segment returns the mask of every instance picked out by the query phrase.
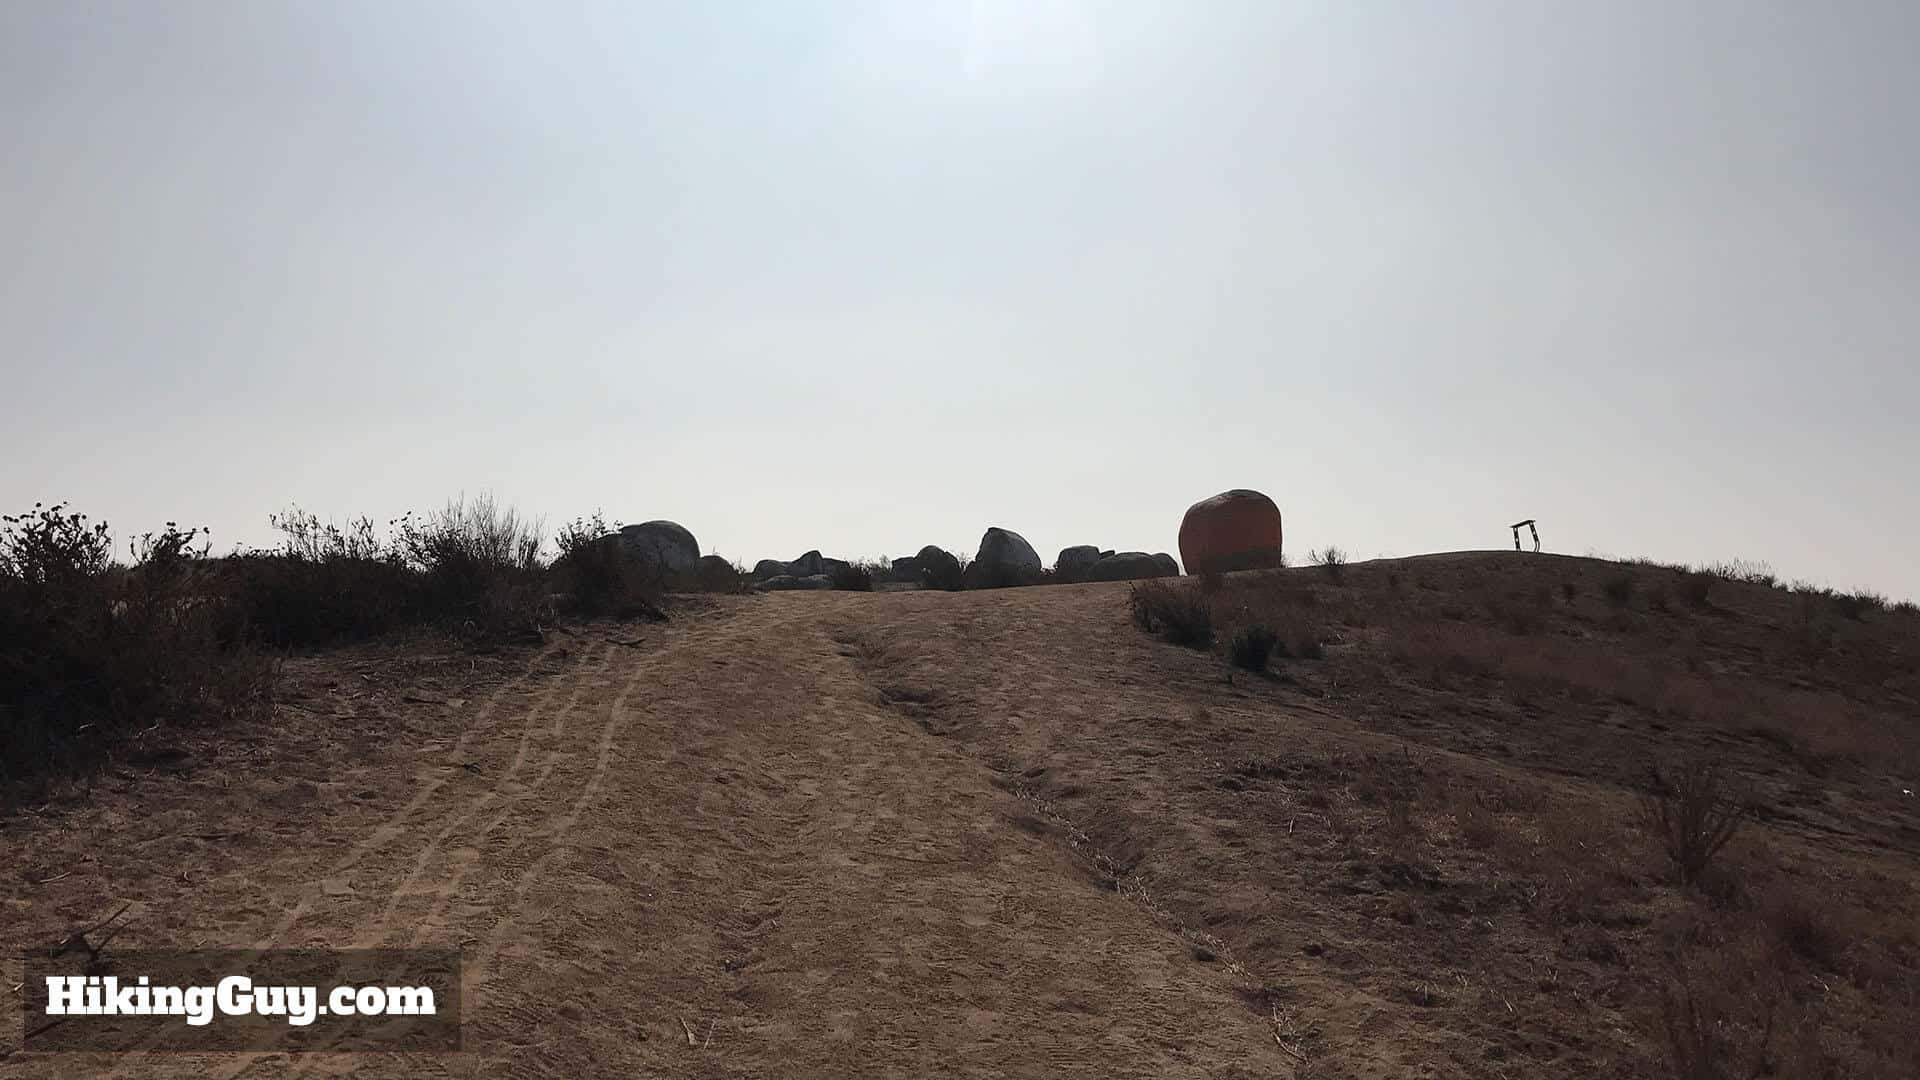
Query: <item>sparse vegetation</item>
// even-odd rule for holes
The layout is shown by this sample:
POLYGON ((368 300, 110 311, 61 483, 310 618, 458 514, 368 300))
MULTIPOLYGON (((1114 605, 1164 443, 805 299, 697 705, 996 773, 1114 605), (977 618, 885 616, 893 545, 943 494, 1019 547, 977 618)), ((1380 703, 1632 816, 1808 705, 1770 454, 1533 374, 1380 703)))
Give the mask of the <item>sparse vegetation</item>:
POLYGON ((1711 598, 1712 575, 1702 572, 1689 572, 1682 579, 1681 592, 1688 604, 1695 608, 1705 608, 1710 606, 1711 598))
POLYGON ((234 625, 228 601, 209 593, 204 532, 172 525, 129 543, 130 564, 115 565, 108 527, 57 505, 30 510, 0 522, 0 797, 15 794, 51 775, 87 770, 138 728, 212 724, 260 714, 272 700, 271 664, 229 633, 234 625))
POLYGON ((866 564, 858 562, 850 562, 835 567, 830 577, 833 588, 837 590, 856 591, 873 591, 873 570, 866 564))
POLYGON ((1625 607, 1630 601, 1636 585, 1632 576, 1622 574, 1608 578, 1602 585, 1602 592, 1609 603, 1616 607, 1625 607))
POLYGON ((1641 825, 1658 840, 1682 884, 1696 884, 1715 857, 1735 835, 1751 812, 1744 794, 1736 790, 1724 767, 1704 758, 1685 763, 1668 774, 1653 773, 1654 790, 1642 799, 1641 825))
POLYGON ((1701 568, 1701 572, 1713 577, 1729 581, 1772 587, 1778 582, 1776 576, 1767 563, 1736 559, 1707 565, 1701 568))
POLYGON ((1149 580, 1132 585, 1129 594, 1129 606, 1134 622, 1143 629, 1177 645, 1199 649, 1210 647, 1215 639, 1211 605, 1196 588, 1172 586, 1161 580, 1149 580))
POLYGON ((1234 665, 1245 670, 1264 674, 1280 638, 1271 628, 1256 624, 1244 628, 1235 634, 1230 645, 1230 656, 1234 665))
POLYGON ((1340 548, 1330 545, 1322 549, 1309 551, 1309 561, 1313 565, 1321 568, 1329 579, 1337 583, 1343 580, 1345 568, 1349 560, 1345 552, 1340 548))

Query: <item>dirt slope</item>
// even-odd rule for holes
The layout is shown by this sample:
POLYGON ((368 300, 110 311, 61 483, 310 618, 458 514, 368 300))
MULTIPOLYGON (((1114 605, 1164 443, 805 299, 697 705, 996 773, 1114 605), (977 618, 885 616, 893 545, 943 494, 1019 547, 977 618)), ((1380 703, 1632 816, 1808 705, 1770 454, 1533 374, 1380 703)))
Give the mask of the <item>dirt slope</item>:
POLYGON ((273 728, 145 749, 89 796, 5 822, 0 948, 45 947, 68 925, 134 901, 123 946, 432 945, 464 950, 468 1052, 458 1055, 12 1056, 0 1073, 27 1075, 890 1076, 1647 1076, 1666 1070, 1661 1011, 1676 955, 1712 973, 1705 1040, 1723 1068, 1758 1060, 1774 1076, 1915 1075, 1910 1026, 1920 1011, 1920 804, 1913 795, 1916 644, 1909 615, 1831 616, 1824 600, 1723 583, 1689 605, 1670 571, 1570 559, 1459 555, 1355 566, 1338 582, 1311 571, 1232 577, 1214 602, 1222 618, 1274 617, 1295 643, 1327 641, 1324 658, 1286 660, 1277 678, 1236 673, 1219 656, 1158 642, 1128 622, 1124 582, 965 593, 795 593, 726 598, 663 626, 588 626, 535 652, 482 658, 387 646, 295 660, 273 728), (1762 797, 1763 817, 1733 846, 1716 881, 1681 889, 1633 820, 1646 765, 1704 750, 1734 765, 1762 797), (1762 980, 1775 1015, 1738 1015, 1762 980))
POLYGON ((5 883, 9 951, 53 942, 68 921, 134 899, 124 946, 459 945, 466 950, 467 1055, 13 1057, 0 1068, 20 1075, 228 1076, 293 1074, 614 1075, 1272 1075, 1287 1059, 1224 969, 1193 960, 1188 944, 1135 902, 1099 888, 1050 829, 987 766, 878 700, 852 633, 877 606, 994 605, 974 597, 796 595, 747 598, 639 635, 619 627, 548 648, 519 671, 422 673, 418 686, 354 696, 351 671, 307 705, 358 720, 360 732, 219 755, 226 760, 96 793, 90 804, 9 824, 4 841, 23 872, 5 883))

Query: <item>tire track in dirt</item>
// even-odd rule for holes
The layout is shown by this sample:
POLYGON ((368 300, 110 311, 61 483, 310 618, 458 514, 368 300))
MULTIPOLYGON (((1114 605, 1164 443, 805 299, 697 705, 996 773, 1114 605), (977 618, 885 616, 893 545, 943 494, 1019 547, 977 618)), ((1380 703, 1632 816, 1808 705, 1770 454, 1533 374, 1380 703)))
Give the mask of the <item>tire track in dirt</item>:
MULTIPOLYGON (((358 841, 317 880, 310 880, 298 899, 267 934, 249 946, 257 952, 280 948, 294 928, 314 913, 325 892, 324 881, 345 876, 396 841, 416 835, 419 826, 407 827, 416 814, 450 782, 446 776, 420 780, 416 777, 413 795, 399 810, 358 841)), ((490 692, 472 713, 472 718, 448 748, 442 769, 459 768, 470 742, 495 728, 502 702, 520 692, 539 675, 546 675, 549 683, 522 714, 526 722, 512 768, 516 770, 524 754, 528 735, 560 689, 568 685, 580 662, 561 672, 541 671, 540 663, 563 648, 548 645, 529 657, 525 669, 490 692)), ((260 1052, 229 1059, 214 1075, 226 1080, 244 1073, 261 1057, 260 1052)), ((129 1051, 108 1076, 124 1076, 158 1040, 150 1039, 129 1051)), ((421 858, 452 829, 450 825, 424 848, 421 858)), ((510 779, 511 772, 497 777, 489 795, 510 779)), ((603 665, 613 648, 609 645, 601 657, 603 665)), ((388 896, 398 896, 399 885, 388 896)), ((391 908, 382 918, 390 918, 391 908)))
MULTIPOLYGON (((360 926, 345 948, 364 949, 396 944, 388 940, 397 926, 397 914, 404 900, 418 894, 418 885, 453 836, 495 802, 506 802, 500 812, 463 836, 456 850, 476 849, 514 817, 519 803, 535 803, 559 763, 572 753, 557 745, 549 746, 533 782, 519 791, 506 793, 527 763, 537 735, 556 741, 564 736, 568 718, 592 680, 606 674, 617 647, 609 643, 592 660, 582 660, 566 679, 556 679, 527 712, 512 756, 489 788, 470 799, 464 808, 442 819, 443 825, 415 855, 407 874, 388 891, 385 905, 377 918, 360 926), (563 687, 568 689, 566 700, 556 709, 552 701, 563 687), (550 714, 551 725, 541 723, 550 714)), ((430 901, 398 947, 420 948, 453 901, 478 859, 456 859, 426 891, 430 901)), ((329 1064, 324 1057, 304 1056, 293 1061, 285 1075, 297 1077, 329 1064)), ((259 1054, 215 1075, 225 1080, 247 1074, 260 1060, 259 1054)), ((337 1037, 321 1041, 312 1048, 313 1055, 325 1054, 340 1042, 337 1037)), ((404 983, 406 972, 397 968, 386 973, 388 983, 404 983)))
POLYGON ((395 839, 356 864, 390 869, 392 889, 328 906, 303 936, 327 943, 429 941, 446 932, 469 932, 462 1005, 467 1053, 452 1055, 257 1053, 243 1060, 150 1056, 129 1066, 160 1075, 800 1076, 972 1074, 1027 1078, 1286 1075, 1284 1058, 1219 967, 1196 964, 1184 943, 1127 901, 1094 887, 1055 837, 953 740, 907 721, 868 683, 842 632, 903 599, 884 595, 817 595, 729 600, 722 617, 676 625, 640 654, 593 653, 538 692, 500 698, 493 726, 458 745, 499 767, 486 791, 467 793, 440 814, 416 807, 395 839), (494 786, 507 778, 530 786, 516 798, 494 786))

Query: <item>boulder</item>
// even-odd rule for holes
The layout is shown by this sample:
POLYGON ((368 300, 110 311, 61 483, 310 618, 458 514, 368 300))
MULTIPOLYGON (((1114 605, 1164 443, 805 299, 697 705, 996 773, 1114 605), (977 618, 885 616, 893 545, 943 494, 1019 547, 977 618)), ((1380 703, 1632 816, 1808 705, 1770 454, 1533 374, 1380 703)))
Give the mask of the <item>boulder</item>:
POLYGON ((889 579, 896 582, 922 583, 926 571, 918 556, 904 556, 891 561, 889 579))
POLYGON ((699 545, 691 532, 674 521, 657 520, 623 527, 618 534, 622 547, 629 557, 655 566, 669 573, 685 573, 693 570, 700 559, 699 545))
POLYGON ((1161 564, 1165 571, 1166 576, 1181 576, 1181 570, 1178 563, 1170 553, 1154 553, 1154 559, 1161 564))
POLYGON ((682 578, 699 589, 714 591, 734 591, 739 587, 741 576, 729 559, 716 555, 706 555, 698 559, 693 570, 682 578))
POLYGON ((1102 559, 1088 571, 1087 579, 1091 581, 1111 581, 1136 580, 1177 575, 1177 568, 1170 567, 1171 557, 1133 551, 1120 552, 1102 559))
POLYGON ((1236 488, 1197 502, 1185 512, 1179 532, 1181 559, 1191 574, 1282 566, 1282 517, 1275 503, 1261 492, 1236 488))
POLYGON ((1062 549, 1057 557, 1054 569, 1056 578, 1063 582, 1074 582, 1084 580, 1087 573, 1102 557, 1102 552, 1098 547, 1091 545, 1080 545, 1062 549))
POLYGON ((922 570, 921 582, 929 589, 954 590, 962 588, 962 570, 956 556, 932 544, 922 548, 915 557, 922 570))
POLYGON ((810 576, 824 573, 826 560, 818 549, 809 551, 792 561, 786 564, 787 573, 794 576, 810 576))
POLYGON ((832 581, 825 575, 798 576, 784 574, 773 577, 761 582, 759 587, 764 590, 773 591, 812 590, 827 590, 832 588, 832 581))
POLYGON ((990 527, 984 534, 975 558, 967 567, 963 576, 963 586, 968 589, 1005 587, 1029 584, 1039 581, 1043 576, 1040 558, 1030 544, 1017 533, 998 527, 990 527))
POLYGON ((764 580, 773 577, 787 574, 787 564, 781 561, 772 559, 762 559, 756 563, 752 571, 751 576, 759 580, 764 580))

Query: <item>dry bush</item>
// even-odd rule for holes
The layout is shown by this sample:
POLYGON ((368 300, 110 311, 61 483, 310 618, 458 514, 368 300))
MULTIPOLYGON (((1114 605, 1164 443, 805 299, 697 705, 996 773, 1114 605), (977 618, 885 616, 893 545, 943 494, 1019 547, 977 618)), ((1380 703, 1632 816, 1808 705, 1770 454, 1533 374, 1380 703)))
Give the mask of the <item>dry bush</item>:
POLYGON ((832 589, 847 591, 872 591, 874 586, 874 571, 871 564, 856 561, 836 566, 830 576, 832 589))
POLYGON ((14 794, 52 775, 90 768, 136 727, 217 723, 262 714, 271 704, 273 665, 227 632, 234 622, 226 601, 211 592, 202 532, 169 525, 160 534, 147 534, 128 545, 132 563, 122 568, 111 563, 112 544, 105 524, 89 524, 84 516, 38 505, 27 514, 5 517, 0 528, 0 794, 14 794))
POLYGON ((1772 587, 1777 584, 1777 577, 1768 563, 1739 559, 1734 559, 1701 567, 1699 573, 1729 581, 1772 587))
POLYGON ((1337 547, 1330 545, 1322 549, 1309 551, 1309 559, 1310 563, 1323 569, 1329 579, 1338 584, 1344 577, 1344 570, 1349 560, 1345 552, 1337 547))
POLYGON ((1851 593, 1836 593, 1833 598, 1835 608, 1846 618, 1862 622, 1868 612, 1885 612, 1889 606, 1885 596, 1869 590, 1858 590, 1851 593))
POLYGON ((1634 589, 1634 579, 1629 575, 1622 574, 1608 578, 1602 585, 1602 592, 1608 602, 1617 607, 1624 607, 1630 602, 1634 589))
POLYGON ((1681 593, 1688 604, 1695 608, 1706 608, 1710 605, 1713 576, 1703 572, 1691 572, 1683 576, 1681 583, 1681 593))
POLYGON ((422 602, 416 576, 366 518, 356 519, 345 528, 322 523, 314 516, 295 508, 268 519, 284 536, 279 547, 243 552, 222 560, 219 589, 233 597, 244 624, 235 631, 276 647, 311 646, 371 637, 422 618, 422 602))
POLYGON ((1744 793, 1736 788, 1729 772, 1717 762, 1699 758, 1674 769, 1669 777, 1653 771, 1654 791, 1642 798, 1641 825, 1659 840, 1682 884, 1695 884, 1715 857, 1735 835, 1751 813, 1744 793))
POLYGON ((1132 620, 1144 630, 1162 637, 1169 642, 1191 648, 1202 649, 1210 647, 1215 639, 1211 603, 1196 590, 1189 587, 1173 587, 1159 579, 1135 583, 1129 590, 1128 605, 1132 620))
POLYGON ((1279 641, 1279 636, 1274 630, 1263 625, 1256 624, 1242 628, 1233 636, 1229 649, 1230 658, 1235 666, 1256 673, 1266 672, 1271 657, 1279 641))
POLYGON ((1818 900, 1788 883, 1778 883, 1766 890, 1759 900, 1758 913, 1772 942, 1785 952, 1829 971, 1837 971, 1842 968, 1845 955, 1859 929, 1857 916, 1850 910, 1826 900, 1818 900))
POLYGON ((660 617, 659 602, 666 586, 660 569, 629 558, 616 534, 620 523, 607 523, 598 511, 590 517, 576 519, 562 527, 555 538, 560 552, 554 563, 555 576, 574 609, 583 614, 595 615, 660 617))
POLYGON ((1755 1080, 1770 1071, 1772 1052, 1780 1020, 1781 1000, 1767 984, 1725 979, 1723 971, 1710 974, 1695 971, 1689 962, 1676 960, 1671 975, 1661 989, 1658 1018, 1664 1056, 1674 1080, 1755 1080))

